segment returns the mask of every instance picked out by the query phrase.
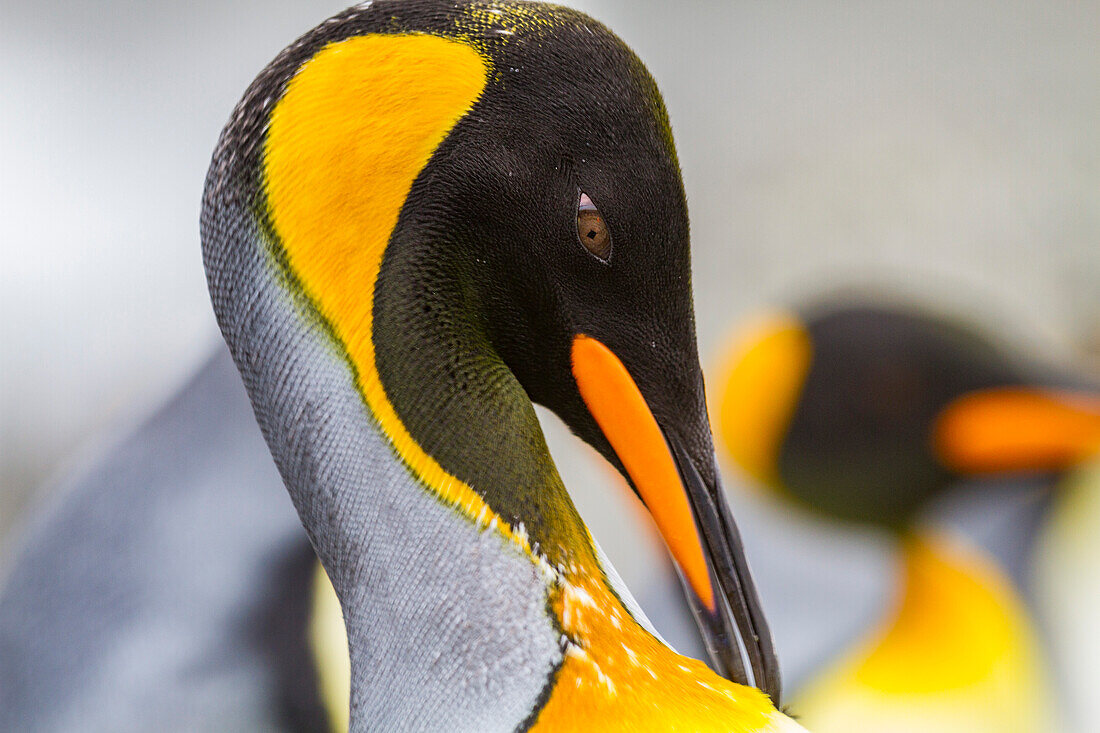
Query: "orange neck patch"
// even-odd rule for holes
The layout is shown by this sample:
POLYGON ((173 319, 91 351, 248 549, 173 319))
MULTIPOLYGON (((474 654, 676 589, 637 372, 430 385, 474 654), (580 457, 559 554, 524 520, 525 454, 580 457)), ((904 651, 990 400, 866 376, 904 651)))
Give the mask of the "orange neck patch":
POLYGON ((551 602, 567 633, 564 658, 551 695, 531 731, 567 731, 620 730, 651 731, 683 730, 702 731, 768 731, 776 713, 768 697, 757 689, 735 684, 717 675, 699 661, 678 655, 639 626, 601 581, 583 579, 567 584, 551 602))
POLYGON ((972 550, 933 538, 909 538, 905 545, 904 589, 897 615, 882 640, 857 671, 857 677, 863 684, 885 692, 904 693, 932 692, 963 687, 981 682, 1012 651, 1024 618, 1024 612, 1008 581, 996 567, 972 550))

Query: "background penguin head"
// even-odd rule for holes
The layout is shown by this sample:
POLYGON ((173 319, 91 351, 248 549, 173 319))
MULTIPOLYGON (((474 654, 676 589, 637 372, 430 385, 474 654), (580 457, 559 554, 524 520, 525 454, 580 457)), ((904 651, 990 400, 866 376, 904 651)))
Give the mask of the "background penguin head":
POLYGON ((992 472, 1000 468, 1032 471, 1053 468, 1030 436, 1017 432, 1019 452, 1012 456, 1011 433, 1022 427, 1011 417, 1015 407, 1009 400, 1021 395, 1036 397, 1036 409, 1051 426, 1069 426, 1064 402, 1053 393, 1041 394, 1042 379, 1032 370, 978 331, 959 322, 910 308, 867 302, 823 305, 806 310, 804 316, 790 313, 765 318, 744 332, 731 353, 720 409, 723 439, 732 456, 754 479, 831 516, 897 527, 905 525, 924 504, 956 477, 992 472), (965 453, 975 430, 1002 435, 999 461, 983 467, 965 453), (972 433, 965 437, 955 425, 964 425, 972 433))

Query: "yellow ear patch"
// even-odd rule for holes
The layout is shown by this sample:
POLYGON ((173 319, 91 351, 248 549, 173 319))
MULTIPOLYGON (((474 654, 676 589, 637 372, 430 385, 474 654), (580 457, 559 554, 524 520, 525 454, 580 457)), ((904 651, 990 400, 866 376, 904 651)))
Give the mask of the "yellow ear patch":
POLYGON ((778 485, 777 464, 779 450, 794 412, 813 357, 811 340, 800 320, 792 314, 781 312, 758 318, 738 333, 728 354, 720 377, 718 417, 718 436, 734 460, 749 476, 763 484, 774 487, 778 485))
POLYGON ((377 370, 372 335, 374 290, 384 253, 412 185, 441 142, 480 96, 487 82, 488 64, 472 47, 458 41, 419 35, 363 35, 327 45, 299 69, 271 114, 263 159, 265 189, 271 222, 290 269, 343 346, 355 370, 360 393, 399 455, 418 477, 447 502, 459 507, 469 518, 498 519, 498 530, 515 541, 511 531, 470 487, 444 470, 410 435, 386 395, 377 370))

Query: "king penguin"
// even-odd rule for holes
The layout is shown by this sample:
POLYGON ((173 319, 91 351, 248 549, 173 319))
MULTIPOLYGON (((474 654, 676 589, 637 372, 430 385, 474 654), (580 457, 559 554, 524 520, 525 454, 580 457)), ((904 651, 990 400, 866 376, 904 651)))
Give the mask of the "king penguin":
MULTIPOLYGON (((940 731, 1058 731, 1048 672, 1029 612, 1011 576, 982 548, 955 532, 933 529, 921 513, 954 482, 966 477, 1067 469, 1100 447, 1100 405, 1086 380, 1027 362, 971 326, 912 307, 846 300, 820 303, 802 313, 780 312, 749 320, 735 338, 726 361, 719 410, 722 439, 738 466, 759 484, 824 516, 868 523, 895 531, 900 539, 902 584, 894 611, 876 631, 802 690, 792 704, 813 730, 940 731)), ((1012 531, 1025 544, 1039 520, 1012 531)), ((1008 554, 1020 570, 1027 567, 1015 547, 1008 554)))
POLYGON ((722 370, 722 395, 717 407, 721 435, 737 465, 754 480, 812 508, 844 519, 902 526, 919 507, 959 480, 1011 474, 1063 472, 1100 450, 1100 386, 1088 377, 1026 357, 962 319, 938 314, 931 308, 870 299, 826 298, 801 309, 763 313, 747 319, 732 337, 722 370))
POLYGON ((686 204, 667 115, 657 88, 638 58, 605 27, 578 12, 539 3, 381 0, 349 8, 291 44, 253 81, 221 135, 208 176, 202 211, 203 255, 215 312, 281 476, 339 601, 349 650, 350 730, 800 730, 777 710, 779 679, 774 650, 717 473, 694 335, 686 204), (622 472, 647 506, 676 562, 717 668, 733 682, 672 651, 653 632, 582 523, 556 471, 531 403, 545 405, 622 472))
POLYGON ((738 535, 718 479, 694 335, 686 203, 667 116, 656 86, 637 57, 604 26, 572 10, 537 3, 377 0, 330 18, 283 51, 250 86, 221 135, 208 175, 200 219, 203 253, 215 313, 231 355, 216 355, 181 393, 63 492, 33 532, 0 597, 0 720, 19 730, 631 730, 802 731, 775 707, 781 695, 775 654, 738 535), (622 472, 651 512, 683 579, 719 674, 671 650, 653 630, 582 523, 550 457, 532 403, 547 405, 622 472), (277 691, 288 686, 319 696, 328 708, 288 717, 277 691), (284 484, 282 504, 269 501, 275 483, 284 484), (219 544, 199 539, 216 526, 219 544))

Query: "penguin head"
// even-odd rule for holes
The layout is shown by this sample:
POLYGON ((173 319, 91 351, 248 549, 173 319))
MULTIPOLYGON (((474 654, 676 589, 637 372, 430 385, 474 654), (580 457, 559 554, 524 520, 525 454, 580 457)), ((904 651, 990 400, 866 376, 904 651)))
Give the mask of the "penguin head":
POLYGON ((1040 381, 990 337, 956 319, 933 315, 925 309, 872 302, 827 301, 797 313, 789 312, 760 319, 742 331, 730 353, 719 410, 722 438, 735 462, 757 482, 830 516, 899 528, 908 524, 924 505, 956 478, 1000 472, 1056 469, 1087 453, 1089 440, 1095 447, 1100 423, 1084 414, 1089 408, 1053 391, 1042 391, 1040 381))
MULTIPOLYGON (((545 405, 616 465, 620 462, 580 396, 572 366, 574 341, 581 334, 597 340, 614 352, 641 387, 654 413, 699 453, 711 450, 693 323, 688 212, 669 122, 657 85, 634 54, 604 26, 578 13, 557 9, 552 30, 518 34, 495 51, 494 74, 470 113, 457 123, 409 195, 384 269, 407 267, 399 276, 408 282, 422 278, 413 270, 418 246, 434 250, 432 267, 446 261, 467 293, 463 296, 492 346, 534 402, 545 405), (419 243, 425 232, 433 232, 432 242, 419 243)), ((712 478, 712 462, 703 460, 699 470, 712 478)))
POLYGON ((736 462, 757 481, 813 509, 838 518, 896 527, 904 526, 949 480, 950 473, 933 451, 932 426, 938 413, 959 394, 1012 380, 1011 368, 992 346, 956 325, 896 308, 869 304, 828 303, 775 319, 742 338, 732 352, 720 410, 724 440, 736 462))
MULTIPOLYGON (((375 0, 334 17, 288 48, 255 80, 223 135, 208 182, 204 221, 204 251, 219 321, 245 373, 264 344, 242 344, 255 283, 238 286, 233 236, 245 227, 231 216, 243 203, 258 224, 271 261, 280 286, 328 338, 398 455, 447 501, 456 479, 466 487, 465 507, 480 502, 513 527, 527 521, 525 532, 552 563, 569 564, 569 549, 590 543, 569 500, 558 500, 560 480, 546 452, 530 402, 542 403, 622 471, 652 513, 682 573, 723 673, 746 682, 737 636, 744 640, 756 684, 779 698, 774 650, 717 474, 693 323, 687 208, 667 114, 653 78, 625 44, 599 23, 575 11, 538 3, 375 0), (508 447, 469 436, 508 434, 508 447)), ((278 399, 255 391, 253 402, 278 399)))

